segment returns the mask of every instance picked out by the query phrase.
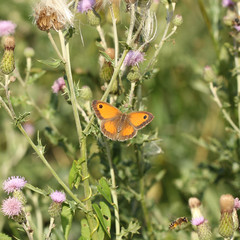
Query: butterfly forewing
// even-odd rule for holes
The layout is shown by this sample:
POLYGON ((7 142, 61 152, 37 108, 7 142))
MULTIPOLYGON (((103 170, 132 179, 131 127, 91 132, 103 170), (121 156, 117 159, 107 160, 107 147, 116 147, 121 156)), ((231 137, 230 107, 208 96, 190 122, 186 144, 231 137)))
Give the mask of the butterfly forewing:
POLYGON ((154 117, 151 113, 143 111, 138 111, 140 112, 133 112, 128 114, 128 118, 130 122, 137 130, 142 128, 148 124, 152 121, 154 117))
POLYGON ((121 115, 122 113, 121 111, 109 104, 105 102, 95 100, 92 102, 92 106, 94 110, 97 117, 101 120, 105 120, 115 118, 121 115))

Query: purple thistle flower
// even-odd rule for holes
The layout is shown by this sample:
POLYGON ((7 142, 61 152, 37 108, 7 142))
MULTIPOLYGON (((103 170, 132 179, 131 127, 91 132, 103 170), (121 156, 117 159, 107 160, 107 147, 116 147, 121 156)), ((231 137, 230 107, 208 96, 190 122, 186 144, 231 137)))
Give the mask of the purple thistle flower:
POLYGON ((203 216, 201 216, 196 218, 195 218, 191 220, 192 225, 198 226, 199 225, 205 222, 206 221, 203 216))
POLYGON ((16 24, 12 23, 14 22, 4 20, 0 20, 0 37, 10 35, 8 34, 13 34, 15 32, 16 24))
POLYGON ((234 27, 239 33, 240 31, 240 25, 235 25, 234 27))
POLYGON ((11 176, 13 177, 10 177, 6 180, 3 182, 3 190, 9 194, 10 193, 16 191, 14 190, 19 190, 23 188, 27 182, 24 177, 15 176, 11 176))
POLYGON ((225 7, 229 7, 234 5, 234 2, 231 0, 222 0, 222 6, 225 7))
POLYGON ((88 11, 92 9, 94 6, 96 2, 96 0, 80 0, 78 4, 78 8, 77 6, 78 12, 79 12, 83 13, 88 11))
POLYGON ((6 199, 3 201, 1 210, 5 216, 11 217, 16 216, 17 216, 21 213, 22 209, 22 203, 17 199, 13 197, 8 197, 10 198, 6 199))
POLYGON ((58 78, 56 81, 55 80, 52 86, 52 89, 53 93, 57 93, 56 94, 61 90, 63 90, 66 86, 65 82, 63 77, 58 78))
POLYGON ((31 122, 25 122, 23 125, 24 130, 25 130, 30 137, 34 135, 35 129, 35 128, 31 122))
POLYGON ((238 210, 240 209, 240 202, 239 198, 235 198, 234 201, 234 208, 238 210))
POLYGON ((144 59, 144 54, 138 51, 132 51, 132 50, 128 52, 124 60, 124 64, 127 66, 131 66, 138 65, 138 63, 142 62, 144 59))
POLYGON ((66 196, 64 192, 58 191, 54 191, 54 192, 50 194, 51 199, 55 202, 60 203, 64 202, 66 200, 66 196))

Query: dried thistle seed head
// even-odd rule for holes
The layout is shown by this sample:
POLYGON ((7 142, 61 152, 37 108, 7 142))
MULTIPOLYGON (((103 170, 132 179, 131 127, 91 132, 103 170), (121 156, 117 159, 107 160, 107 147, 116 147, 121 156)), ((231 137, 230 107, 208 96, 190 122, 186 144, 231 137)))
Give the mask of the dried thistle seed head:
POLYGON ((115 52, 114 48, 107 48, 105 52, 113 61, 115 57, 115 52))
POLYGON ((13 36, 8 36, 4 38, 4 49, 13 50, 14 50, 15 46, 15 40, 13 36))
POLYGON ((188 204, 189 202, 189 207, 192 208, 200 207, 201 205, 201 203, 199 199, 195 197, 191 197, 193 198, 189 198, 188 204))
POLYGON ((220 198, 220 204, 221 212, 232 212, 234 207, 234 199, 232 195, 230 194, 224 194, 226 195, 222 195, 220 198))
POLYGON ((66 0, 42 0, 35 6, 34 11, 34 13, 35 21, 39 29, 43 31, 48 31, 51 29, 59 30, 67 26, 68 25, 73 25, 73 15, 71 11, 69 9, 66 0))

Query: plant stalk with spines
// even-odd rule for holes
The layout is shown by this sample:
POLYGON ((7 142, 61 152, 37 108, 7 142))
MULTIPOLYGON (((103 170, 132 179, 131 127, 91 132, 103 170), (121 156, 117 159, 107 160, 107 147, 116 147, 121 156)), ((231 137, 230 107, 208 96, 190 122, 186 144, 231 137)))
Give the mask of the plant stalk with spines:
POLYGON ((87 212, 87 215, 86 215, 93 240, 98 239, 98 236, 95 227, 95 221, 94 216, 92 211, 93 211, 91 199, 91 192, 89 180, 89 176, 87 164, 86 145, 86 138, 83 134, 83 133, 79 116, 77 106, 77 101, 75 93, 73 80, 72 76, 70 59, 69 46, 69 42, 65 42, 65 39, 63 34, 61 30, 59 30, 59 36, 62 50, 62 54, 65 61, 65 65, 64 63, 67 78, 70 90, 70 97, 72 105, 75 122, 76 125, 79 144, 81 155, 82 177, 82 178, 84 189, 85 200, 86 204, 85 204, 87 212))

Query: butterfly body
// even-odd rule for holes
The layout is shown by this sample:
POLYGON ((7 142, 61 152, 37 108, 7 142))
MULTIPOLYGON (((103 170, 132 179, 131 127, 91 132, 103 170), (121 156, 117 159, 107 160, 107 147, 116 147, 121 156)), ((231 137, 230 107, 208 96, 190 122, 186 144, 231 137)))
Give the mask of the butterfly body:
POLYGON ((151 113, 143 111, 127 113, 123 113, 118 109, 111 105, 105 102, 95 100, 92 102, 92 106, 96 115, 101 121, 101 125, 100 129, 104 135, 112 140, 117 141, 124 141, 132 138, 136 135, 138 130, 142 128, 152 121, 153 117, 154 117, 151 113))

